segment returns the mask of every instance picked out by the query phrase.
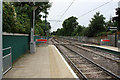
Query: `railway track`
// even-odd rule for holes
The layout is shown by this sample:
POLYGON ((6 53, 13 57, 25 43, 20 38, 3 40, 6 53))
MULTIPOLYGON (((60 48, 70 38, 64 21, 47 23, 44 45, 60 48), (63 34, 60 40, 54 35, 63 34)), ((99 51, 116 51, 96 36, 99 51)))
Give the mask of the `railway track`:
POLYGON ((115 74, 120 76, 120 68, 119 70, 120 66, 120 57, 116 56, 115 56, 110 53, 108 57, 108 54, 106 53, 101 52, 101 53, 94 50, 92 50, 82 46, 79 45, 82 45, 75 42, 71 43, 68 43, 70 42, 65 40, 63 41, 62 39, 62 41, 58 39, 55 39, 58 43, 63 44, 70 47, 71 49, 75 50, 79 53, 85 56, 91 60, 99 64, 109 70, 115 74))
POLYGON ((52 42, 55 43, 56 47, 58 48, 61 53, 63 53, 63 55, 65 58, 74 69, 75 73, 76 71, 78 76, 80 76, 78 77, 86 80, 91 79, 100 79, 104 80, 108 79, 115 80, 119 80, 120 78, 120 77, 116 75, 108 70, 104 68, 98 64, 97 64, 81 54, 80 54, 75 50, 68 46, 60 43, 59 41, 55 40, 52 39, 52 42))
MULTIPOLYGON (((83 50, 88 51, 92 53, 100 56, 115 62, 120 63, 120 56, 117 56, 113 54, 109 53, 106 52, 106 53, 102 51, 91 48, 87 48, 80 45, 82 44, 78 43, 74 43, 76 44, 73 43, 72 46, 76 47, 83 50)), ((65 41, 61 40, 57 42, 61 42, 60 41, 66 43, 71 44, 72 42, 67 40, 63 40, 65 41)))

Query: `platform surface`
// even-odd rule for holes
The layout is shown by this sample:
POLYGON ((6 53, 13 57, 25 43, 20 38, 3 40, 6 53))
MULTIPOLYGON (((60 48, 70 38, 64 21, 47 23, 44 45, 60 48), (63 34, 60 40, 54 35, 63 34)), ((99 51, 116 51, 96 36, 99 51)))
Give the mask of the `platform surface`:
POLYGON ((108 46, 100 45, 88 44, 83 44, 81 45, 92 46, 97 47, 110 50, 118 52, 120 52, 120 49, 117 47, 108 46))
POLYGON ((37 47, 36 51, 37 50, 35 54, 26 54, 19 59, 13 66, 13 67, 8 73, 3 76, 5 78, 75 78, 75 76, 65 63, 63 59, 58 52, 55 47, 56 46, 51 45, 47 45, 48 44, 44 45, 40 45, 40 47, 37 47))

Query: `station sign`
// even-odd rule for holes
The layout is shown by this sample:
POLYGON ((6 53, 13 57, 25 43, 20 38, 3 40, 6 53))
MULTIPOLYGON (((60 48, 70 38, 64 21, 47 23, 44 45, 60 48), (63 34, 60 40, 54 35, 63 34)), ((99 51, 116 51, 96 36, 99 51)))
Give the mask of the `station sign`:
POLYGON ((110 40, 108 39, 101 39, 101 42, 110 42, 110 40))
POLYGON ((36 39, 37 42, 43 41, 43 42, 48 40, 46 39, 36 39))
POLYGON ((46 43, 47 41, 47 39, 36 39, 36 42, 42 42, 46 43))
POLYGON ((108 31, 109 30, 117 31, 117 27, 108 27, 108 31))

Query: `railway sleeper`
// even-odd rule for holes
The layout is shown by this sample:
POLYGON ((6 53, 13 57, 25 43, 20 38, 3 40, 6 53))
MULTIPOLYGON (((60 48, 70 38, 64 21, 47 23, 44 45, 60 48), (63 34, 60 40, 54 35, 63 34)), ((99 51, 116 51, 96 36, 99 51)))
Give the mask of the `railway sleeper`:
POLYGON ((92 67, 92 65, 90 64, 80 64, 76 66, 80 67, 78 68, 85 67, 92 67))
POLYGON ((82 61, 71 60, 76 64, 79 65, 83 64, 87 64, 88 66, 88 62, 82 61))
POLYGON ((70 55, 69 58, 82 58, 77 55, 75 56, 76 55, 70 55))
POLYGON ((93 70, 97 68, 95 67, 91 67, 93 68, 87 67, 89 68, 82 68, 82 70, 93 70))
POLYGON ((102 71, 94 71, 96 72, 91 71, 89 72, 82 72, 86 75, 90 75, 93 74, 91 75, 96 74, 100 74, 104 72, 102 71))

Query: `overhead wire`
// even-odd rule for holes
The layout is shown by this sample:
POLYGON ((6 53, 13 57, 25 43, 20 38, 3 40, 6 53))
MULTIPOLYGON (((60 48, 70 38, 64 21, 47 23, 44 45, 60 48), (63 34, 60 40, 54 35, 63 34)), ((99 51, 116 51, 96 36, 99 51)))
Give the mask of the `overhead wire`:
POLYGON ((107 2, 91 10, 79 16, 78 18, 80 18, 92 12, 93 11, 94 11, 106 5, 112 1, 114 0, 111 0, 107 2))
POLYGON ((73 0, 66 10, 64 12, 60 18, 59 20, 64 16, 67 11, 68 11, 75 1, 76 0, 73 0))
MULTIPOLYGON (((94 11, 106 5, 112 1, 114 0, 111 0, 107 2, 91 10, 79 16, 78 18, 80 18, 92 12, 93 11, 94 11)), ((75 1, 76 0, 73 0, 66 10, 64 12, 60 18, 60 19, 56 20, 52 20, 52 21, 61 22, 62 20, 61 19, 65 14, 69 9, 75 1)))
MULTIPOLYGON (((108 4, 114 0, 111 0, 107 2, 91 10, 79 16, 78 18, 80 18, 92 12, 93 11, 94 11, 108 4)), ((55 21, 57 24, 57 22, 61 22, 64 21, 60 19, 66 14, 67 10, 68 11, 75 1, 76 0, 73 0, 66 10, 64 12, 61 17, 57 20, 52 20, 50 21, 55 21)))
POLYGON ((73 0, 70 4, 66 9, 59 19, 58 20, 58 21, 57 20, 55 26, 57 23, 57 22, 62 22, 61 18, 63 17, 73 4, 75 1, 76 0, 73 0))

